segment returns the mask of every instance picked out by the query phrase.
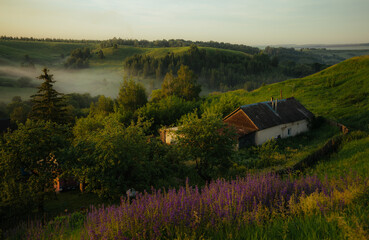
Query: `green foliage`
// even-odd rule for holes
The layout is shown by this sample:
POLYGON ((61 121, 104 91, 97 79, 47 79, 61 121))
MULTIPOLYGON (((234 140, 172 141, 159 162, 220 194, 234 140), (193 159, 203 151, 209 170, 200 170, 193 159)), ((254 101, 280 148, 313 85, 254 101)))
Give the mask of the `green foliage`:
POLYGON ((104 54, 102 50, 99 50, 98 55, 99 59, 104 59, 105 58, 104 54))
POLYGON ((53 79, 53 75, 48 74, 49 70, 45 68, 43 69, 43 73, 37 78, 44 81, 38 89, 39 89, 36 95, 31 96, 33 104, 32 109, 29 116, 31 119, 38 120, 51 121, 59 123, 64 123, 68 121, 68 117, 66 113, 65 105, 65 101, 63 96, 53 88, 53 83, 56 83, 53 79))
POLYGON ((59 160, 61 150, 68 145, 67 134, 67 129, 64 127, 51 122, 35 121, 28 120, 25 124, 19 124, 18 129, 13 132, 5 133, 0 146, 1 151, 0 154, 1 158, 0 169, 0 183, 1 193, 0 197, 2 206, 5 208, 7 213, 18 213, 22 210, 26 214, 33 210, 36 205, 42 213, 45 197, 54 192, 54 180, 59 172, 61 163, 59 160))
POLYGON ((93 116, 98 114, 107 115, 110 113, 114 112, 114 101, 110 98, 103 95, 101 96, 100 96, 96 104, 95 104, 92 102, 90 106, 90 116, 93 116))
POLYGON ((197 41, 195 42, 187 40, 180 39, 160 40, 150 41, 146 40, 120 39, 114 38, 100 42, 100 47, 112 47, 116 45, 120 45, 133 46, 139 48, 165 48, 172 47, 170 48, 189 46, 197 45, 203 47, 208 47, 222 49, 227 49, 252 54, 258 53, 261 51, 257 48, 248 46, 240 44, 233 44, 221 42, 222 43, 212 41, 208 42, 197 41))
POLYGON ((219 116, 212 114, 203 114, 201 118, 199 118, 196 112, 195 113, 191 113, 183 117, 179 123, 179 128, 177 132, 178 136, 178 144, 183 151, 192 159, 196 161, 196 168, 199 175, 206 181, 208 181, 215 177, 223 174, 227 172, 231 165, 231 160, 235 151, 236 139, 236 135, 234 129, 225 124, 219 116))
POLYGON ((14 98, 13 96, 12 102, 8 104, 7 109, 8 107, 8 111, 10 114, 10 118, 13 123, 17 123, 15 122, 21 123, 25 123, 29 114, 31 110, 31 105, 29 101, 22 101, 21 97, 17 96, 15 96, 14 98))
POLYGON ((93 97, 88 93, 82 94, 74 93, 64 95, 65 97, 65 101, 69 115, 71 115, 78 118, 82 117, 86 117, 91 111, 91 105, 96 103, 98 100, 99 96, 93 97))
POLYGON ((278 149, 277 142, 274 140, 269 140, 260 146, 254 147, 252 149, 253 153, 258 155, 258 159, 256 165, 257 168, 264 168, 275 165, 279 163, 281 163, 276 159, 277 149, 278 149))
POLYGON ((163 126, 169 126, 175 124, 177 120, 181 118, 181 116, 193 111, 198 105, 198 103, 194 101, 186 101, 182 98, 175 96, 171 96, 160 99, 156 102, 150 102, 136 111, 135 114, 138 118, 140 118, 154 121, 150 129, 152 133, 156 134, 158 129, 163 126))
POLYGON ((75 69, 88 68, 89 66, 89 58, 91 58, 91 53, 89 48, 87 47, 86 47, 82 49, 76 49, 72 51, 70 56, 67 60, 64 65, 67 68, 77 68, 75 69))
POLYGON ((210 112, 220 116, 223 117, 227 116, 229 114, 239 107, 243 105, 243 104, 238 96, 236 95, 229 94, 225 93, 226 94, 223 94, 212 96, 207 97, 203 103, 202 103, 200 108, 202 112, 210 112))
POLYGON ((201 90, 201 86, 197 84, 197 76, 187 66, 181 65, 181 66, 177 73, 176 79, 171 73, 167 73, 165 77, 163 82, 161 91, 162 91, 163 96, 169 96, 173 95, 184 98, 186 100, 193 100, 199 98, 199 94, 201 90))
POLYGON ((100 197, 108 199, 117 199, 124 194, 127 189, 134 187, 135 189, 142 190, 150 186, 151 174, 150 172, 155 170, 154 166, 149 157, 149 147, 148 140, 144 133, 149 126, 149 122, 141 122, 127 126, 119 122, 119 118, 118 114, 113 114, 108 117, 97 119, 93 118, 79 119, 74 130, 75 137, 74 142, 74 146, 70 151, 74 175, 79 177, 81 181, 87 182, 87 190, 97 193, 100 197))
POLYGON ((257 54, 252 57, 250 55, 238 52, 208 48, 200 48, 192 44, 191 48, 173 49, 169 52, 163 48, 164 54, 157 55, 158 50, 153 50, 148 54, 135 55, 126 59, 124 65, 126 71, 133 76, 154 77, 161 80, 164 76, 171 77, 170 73, 178 72, 181 65, 188 66, 199 78, 200 83, 212 89, 218 89, 222 86, 227 86, 234 87, 238 85, 244 85, 246 81, 251 86, 258 86, 261 84, 253 82, 253 75, 259 75, 268 71, 268 82, 272 81, 270 72, 277 73, 277 69, 273 69, 275 64, 271 62, 268 56, 264 54, 257 54))
POLYGON ((118 104, 124 111, 128 111, 133 112, 137 109, 143 106, 147 103, 147 96, 145 88, 139 83, 135 83, 131 78, 130 80, 124 79, 124 80, 121 86, 117 100, 118 104))

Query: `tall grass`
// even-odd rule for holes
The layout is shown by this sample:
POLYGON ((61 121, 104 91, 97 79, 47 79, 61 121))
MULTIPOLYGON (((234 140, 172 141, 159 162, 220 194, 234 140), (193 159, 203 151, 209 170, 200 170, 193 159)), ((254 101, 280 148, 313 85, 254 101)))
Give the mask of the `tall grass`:
POLYGON ((71 238, 100 239, 234 239, 259 239, 282 238, 286 239, 309 238, 341 238, 348 231, 341 227, 340 218, 331 213, 340 213, 356 199, 364 190, 367 184, 362 178, 343 178, 336 180, 320 179, 315 176, 308 176, 295 179, 291 178, 282 178, 273 174, 263 174, 227 181, 221 179, 211 182, 201 189, 187 185, 179 189, 159 190, 152 189, 150 194, 146 192, 139 194, 136 199, 122 198, 121 204, 104 207, 90 209, 83 224, 79 223, 71 227, 72 218, 66 218, 64 222, 60 221, 55 221, 44 226, 36 225, 29 227, 24 236, 29 239, 67 239, 71 238))

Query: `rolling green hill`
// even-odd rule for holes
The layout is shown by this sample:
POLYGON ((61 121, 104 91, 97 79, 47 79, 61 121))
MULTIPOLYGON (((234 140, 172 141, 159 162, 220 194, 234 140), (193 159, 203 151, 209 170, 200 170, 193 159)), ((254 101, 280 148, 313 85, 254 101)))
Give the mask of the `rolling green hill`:
POLYGON ((73 49, 85 47, 94 47, 95 44, 79 43, 50 42, 26 41, 4 40, 0 40, 0 65, 18 65, 24 60, 24 56, 28 55, 35 64, 46 65, 61 63, 64 57, 67 57, 73 49))
MULTIPOLYGON (((251 92, 241 90, 225 93, 233 96, 239 99, 242 104, 247 104, 262 101, 270 100, 271 97, 280 98, 280 91, 282 91, 283 98, 294 97, 297 99, 315 114, 336 120, 350 127, 369 131, 369 56, 361 56, 352 58, 310 76, 299 79, 293 79, 277 83, 264 86, 251 92)), ((221 95, 216 95, 211 98, 220 98, 221 95)))
MULTIPOLYGON (((97 53, 100 49, 99 44, 87 43, 50 42, 40 41, 3 40, 0 40, 0 65, 5 65, 18 66, 24 60, 24 56, 28 55, 35 64, 44 65, 62 65, 62 63, 72 50, 79 48, 89 47, 92 51, 92 53, 97 53)), ((143 54, 155 57, 164 57, 167 53, 182 54, 186 52, 190 47, 166 47, 146 48, 120 45, 115 49, 112 47, 102 48, 105 58, 103 61, 94 56, 91 58, 91 67, 115 67, 118 65, 122 68, 122 62, 128 57, 130 57, 136 54, 143 54)), ((219 49, 208 47, 198 47, 201 49, 211 52, 219 51, 231 55, 250 55, 239 51, 223 49, 219 49)))

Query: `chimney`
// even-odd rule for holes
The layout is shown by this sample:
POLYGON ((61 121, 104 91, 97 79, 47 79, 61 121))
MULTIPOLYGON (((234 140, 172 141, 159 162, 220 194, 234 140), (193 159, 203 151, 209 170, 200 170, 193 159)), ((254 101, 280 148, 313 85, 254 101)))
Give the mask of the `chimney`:
POLYGON ((271 98, 271 106, 274 111, 274 101, 272 96, 271 98))
POLYGON ((276 113, 277 111, 278 98, 277 100, 276 98, 274 109, 275 107, 274 111, 275 110, 276 113))

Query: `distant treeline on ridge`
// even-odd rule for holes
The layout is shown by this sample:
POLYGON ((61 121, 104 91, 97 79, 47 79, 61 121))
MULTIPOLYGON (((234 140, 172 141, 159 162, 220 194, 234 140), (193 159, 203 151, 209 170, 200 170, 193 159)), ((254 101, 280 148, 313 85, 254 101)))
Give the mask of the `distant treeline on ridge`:
POLYGON ((98 40, 79 40, 71 39, 49 38, 44 38, 22 37, 16 37, 0 36, 0 40, 9 40, 32 41, 62 42, 81 43, 100 43, 100 48, 113 47, 115 44, 120 45, 124 45, 138 47, 148 47, 152 48, 157 47, 179 47, 190 46, 193 44, 203 47, 210 47, 224 49, 234 50, 243 52, 251 54, 255 54, 260 52, 259 48, 249 46, 241 44, 234 44, 221 42, 209 41, 205 42, 201 41, 194 41, 179 39, 175 39, 165 40, 167 39, 150 41, 146 40, 128 39, 114 38, 102 41, 98 40))

